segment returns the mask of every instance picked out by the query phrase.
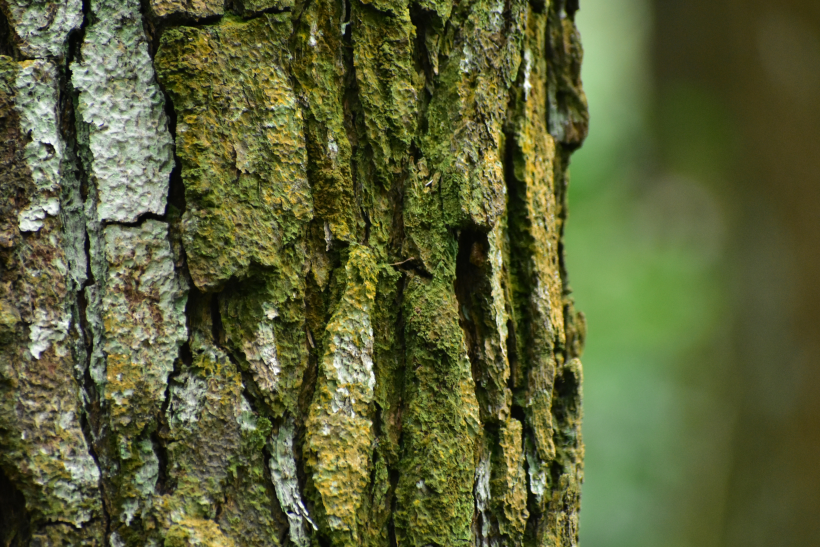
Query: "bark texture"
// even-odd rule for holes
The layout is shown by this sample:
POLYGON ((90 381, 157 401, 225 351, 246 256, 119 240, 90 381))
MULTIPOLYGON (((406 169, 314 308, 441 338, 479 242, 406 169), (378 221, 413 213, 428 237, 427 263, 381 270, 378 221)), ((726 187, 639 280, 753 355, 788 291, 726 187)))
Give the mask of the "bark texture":
POLYGON ((569 156, 586 135, 587 111, 580 80, 581 51, 572 1, 407 0, 0 0, 0 140, 0 468, 0 535, 3 545, 298 545, 576 545, 583 453, 580 435, 583 317, 574 312, 564 269, 562 244, 569 156))

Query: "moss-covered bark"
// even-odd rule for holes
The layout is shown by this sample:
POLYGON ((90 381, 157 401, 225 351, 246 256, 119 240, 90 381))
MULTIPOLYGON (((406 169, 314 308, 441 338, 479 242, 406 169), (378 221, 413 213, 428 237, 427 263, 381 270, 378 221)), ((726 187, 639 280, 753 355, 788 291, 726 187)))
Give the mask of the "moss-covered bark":
POLYGON ((0 346, 0 537, 5 545, 419 545, 575 545, 583 464, 580 430, 583 318, 573 310, 561 255, 569 155, 583 141, 588 116, 579 78, 581 52, 570 1, 422 0, 194 0, 0 0, 5 31, 0 59, 0 346))

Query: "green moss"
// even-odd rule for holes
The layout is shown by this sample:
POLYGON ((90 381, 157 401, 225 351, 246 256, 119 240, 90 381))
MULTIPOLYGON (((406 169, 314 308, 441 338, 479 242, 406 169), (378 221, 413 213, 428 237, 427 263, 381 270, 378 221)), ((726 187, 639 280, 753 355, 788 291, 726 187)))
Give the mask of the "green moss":
POLYGON ((297 83, 296 90, 306 99, 305 123, 311 185, 316 215, 324 223, 328 245, 332 239, 348 242, 359 241, 364 226, 358 212, 351 166, 352 148, 348 135, 345 117, 345 67, 343 38, 344 4, 333 0, 315 0, 304 4, 290 42, 293 53, 292 74, 297 83))
MULTIPOLYGON (((411 21, 407 5, 398 1, 388 6, 395 13, 383 13, 368 6, 353 2, 351 16, 354 66, 364 118, 365 132, 378 179, 389 188, 390 179, 398 174, 407 160, 407 151, 416 132, 421 93, 424 85, 423 75, 414 70, 413 45, 415 38, 415 29, 411 21)), ((379 3, 373 4, 381 9, 389 9, 379 3)))
POLYGON ((298 240, 313 214, 313 204, 305 172, 307 160, 303 130, 302 110, 298 107, 288 74, 287 38, 291 29, 287 16, 264 14, 248 22, 225 17, 219 25, 197 28, 181 27, 164 32, 155 62, 160 81, 170 94, 177 114, 177 154, 181 161, 187 208, 182 222, 184 243, 191 275, 198 288, 209 291, 220 288, 232 276, 244 276, 252 262, 271 267, 280 264, 282 249, 298 240))
POLYGON ((308 363, 308 342, 306 336, 305 316, 304 255, 300 248, 286 248, 280 254, 281 268, 254 268, 246 281, 229 285, 219 298, 222 325, 225 332, 225 340, 233 355, 243 368, 251 373, 255 383, 252 388, 260 399, 266 403, 272 417, 282 416, 285 411, 295 413, 304 373, 308 363))
POLYGON ((403 220, 406 239, 403 246, 403 256, 408 258, 412 257, 419 260, 427 272, 438 272, 443 276, 453 279, 455 275, 455 259, 457 252, 457 243, 446 223, 442 208, 441 173, 428 170, 427 163, 423 158, 414 165, 409 165, 409 174, 405 184, 403 196, 403 220))
POLYGON ((429 280, 417 276, 411 277, 405 290, 404 312, 406 331, 405 405, 402 430, 403 440, 399 479, 396 492, 397 502, 395 521, 397 539, 401 545, 454 545, 470 542, 474 508, 473 487, 476 466, 475 445, 480 429, 477 404, 462 332, 458 323, 457 302, 450 282, 446 278, 434 277, 429 280))
POLYGON ((508 90, 515 79, 520 64, 526 2, 515 0, 508 8, 501 2, 487 0, 469 2, 459 6, 457 15, 461 24, 452 26, 442 38, 449 52, 446 63, 441 66, 427 114, 427 130, 420 143, 431 173, 440 175, 445 218, 449 226, 475 225, 487 231, 493 227, 504 209, 505 189, 502 161, 501 136, 506 110, 508 90))
POLYGON ((375 389, 374 396, 380 412, 379 418, 383 434, 380 440, 381 457, 386 460, 388 466, 394 466, 398 461, 400 451, 401 415, 401 402, 404 380, 404 336, 400 323, 403 276, 391 266, 380 269, 373 312, 375 389))

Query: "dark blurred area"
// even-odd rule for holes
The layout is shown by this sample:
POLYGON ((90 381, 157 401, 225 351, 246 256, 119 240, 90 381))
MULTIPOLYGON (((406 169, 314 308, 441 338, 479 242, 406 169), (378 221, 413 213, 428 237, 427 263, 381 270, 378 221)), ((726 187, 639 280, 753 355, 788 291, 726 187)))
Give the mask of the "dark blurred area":
POLYGON ((584 0, 577 17, 585 47, 584 81, 592 111, 590 137, 573 161, 567 241, 569 271, 579 309, 587 313, 589 333, 585 362, 585 438, 588 459, 582 502, 581 541, 584 546, 820 546, 820 0, 584 0))

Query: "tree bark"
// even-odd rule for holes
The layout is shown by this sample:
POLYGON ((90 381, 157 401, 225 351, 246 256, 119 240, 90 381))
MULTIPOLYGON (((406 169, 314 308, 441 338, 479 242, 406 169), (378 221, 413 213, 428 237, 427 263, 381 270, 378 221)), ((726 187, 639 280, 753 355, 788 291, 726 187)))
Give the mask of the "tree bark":
POLYGON ((569 296, 562 245, 569 157, 587 133, 586 101, 580 84, 581 47, 573 19, 578 2, 339 0, 0 0, 0 132, 2 136, 0 196, 0 537, 5 545, 576 545, 582 467, 580 355, 585 327, 569 296))

